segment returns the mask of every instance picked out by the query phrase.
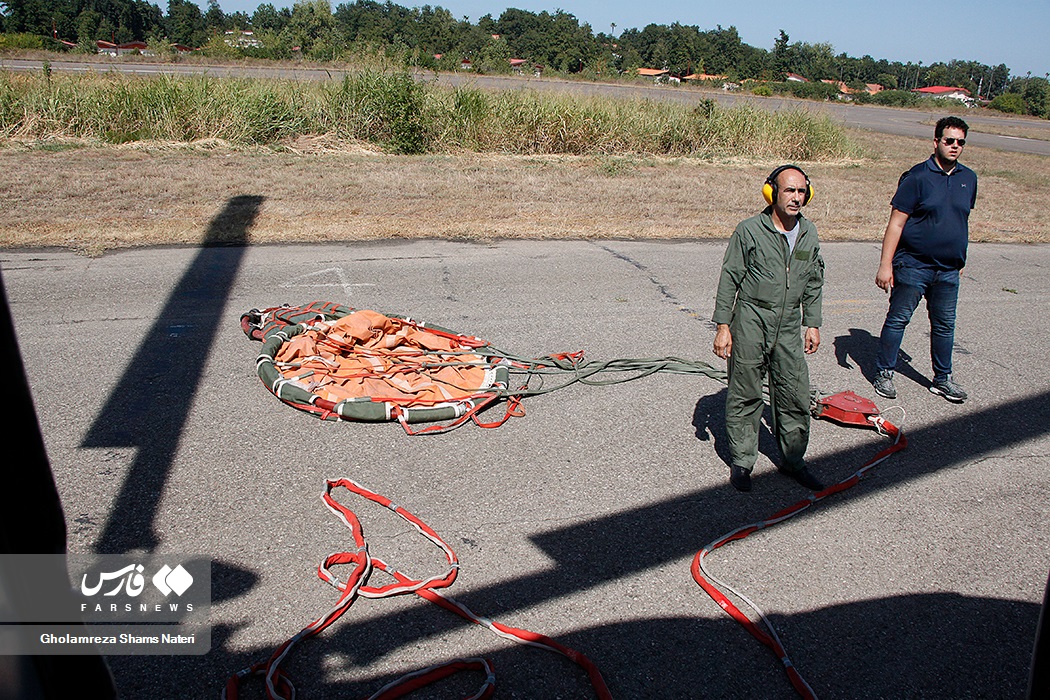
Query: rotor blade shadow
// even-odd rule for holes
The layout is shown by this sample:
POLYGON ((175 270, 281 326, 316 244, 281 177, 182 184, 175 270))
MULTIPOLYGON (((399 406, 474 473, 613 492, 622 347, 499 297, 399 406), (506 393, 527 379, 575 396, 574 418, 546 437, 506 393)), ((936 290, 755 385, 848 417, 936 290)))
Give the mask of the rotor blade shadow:
POLYGON ((247 195, 232 197, 209 225, 197 255, 175 288, 82 442, 81 448, 118 447, 138 449, 95 548, 100 553, 123 553, 133 549, 152 549, 159 543, 154 526, 155 511, 164 490, 178 445, 210 350, 217 333, 232 281, 236 276, 248 244, 248 231, 256 219, 264 197, 247 195))
MULTIPOLYGON (((783 638, 795 664, 820 697, 918 697, 951 700, 967 697, 1023 697, 1029 656, 1013 653, 1019 638, 1030 646, 1030 633, 1040 610, 1038 604, 949 593, 928 593, 896 596, 833 605, 791 615, 771 615, 771 621, 783 638), (1002 647, 1008 651, 983 659, 985 652, 1002 647)), ((588 656, 600 668, 614 698, 797 698, 777 658, 728 617, 695 617, 640 618, 578 629, 557 636, 559 642, 588 656)), ((556 654, 529 648, 494 644, 483 654, 491 658, 500 686, 530 693, 532 697, 593 697, 582 670, 556 654)), ((362 625, 350 645, 335 649, 329 644, 305 645, 296 661, 299 668, 316 668, 318 663, 338 667, 337 658, 359 665, 358 651, 385 642, 387 630, 362 625)), ((394 677, 335 685, 318 681, 310 696, 363 697, 394 677)))
MULTIPOLYGON (((927 593, 895 596, 833 605, 795 614, 770 616, 800 671, 820 697, 921 697, 942 700, 970 697, 1023 697, 1029 656, 1014 653, 1020 639, 1027 641, 1039 612, 1038 604, 947 593, 927 593)), ((637 618, 576 629, 557 635, 558 642, 585 654, 598 666, 614 698, 797 698, 776 658, 728 617, 678 617, 637 618)), ((297 647, 285 666, 301 697, 365 697, 421 664, 416 656, 427 644, 404 644, 399 658, 384 658, 373 667, 367 659, 385 655, 364 652, 397 649, 400 634, 391 627, 373 623, 344 627, 338 639, 316 638, 297 647)), ((270 657, 273 647, 231 645, 231 635, 239 630, 222 623, 213 630, 213 650, 205 656, 116 656, 109 659, 119 688, 145 690, 153 700, 218 696, 224 681, 233 673, 270 657)), ((563 657, 544 650, 492 641, 488 633, 478 628, 480 651, 473 645, 469 655, 483 655, 493 662, 500 696, 550 698, 594 698, 584 672, 563 657)), ((428 630, 451 615, 435 606, 421 605, 412 610, 411 630, 428 630)), ((471 673, 452 686, 446 680, 423 695, 427 697, 465 697, 480 679, 471 673)), ((242 695, 262 696, 262 680, 250 680, 242 695)))

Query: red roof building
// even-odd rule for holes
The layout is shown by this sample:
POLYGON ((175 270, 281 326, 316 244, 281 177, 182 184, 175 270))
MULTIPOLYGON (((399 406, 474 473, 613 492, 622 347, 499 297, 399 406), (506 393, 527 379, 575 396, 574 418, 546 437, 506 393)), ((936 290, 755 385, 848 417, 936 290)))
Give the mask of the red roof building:
POLYGON ((145 52, 148 48, 146 43, 141 41, 134 41, 122 44, 117 44, 98 39, 96 43, 98 53, 103 54, 108 54, 112 56, 118 56, 130 53, 141 52, 145 52))
POLYGON ((927 87, 912 89, 913 92, 939 98, 943 98, 954 99, 965 102, 972 100, 970 91, 964 88, 944 86, 931 86, 927 87))
POLYGON ((943 86, 931 86, 929 87, 917 88, 912 91, 935 96, 949 96, 957 93, 968 96, 970 95, 970 91, 964 88, 943 86))

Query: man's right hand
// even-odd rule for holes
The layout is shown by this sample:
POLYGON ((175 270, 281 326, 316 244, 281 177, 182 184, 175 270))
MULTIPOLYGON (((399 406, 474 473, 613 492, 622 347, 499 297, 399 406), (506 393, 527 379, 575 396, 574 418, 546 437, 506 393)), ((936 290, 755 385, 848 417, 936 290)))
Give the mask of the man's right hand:
POLYGON ((909 218, 909 215, 893 207, 883 238, 879 269, 876 276, 876 285, 885 291, 890 292, 894 282, 892 263, 898 246, 903 233, 903 229, 909 218))
POLYGON ((877 286, 887 292, 890 291, 894 283, 892 263, 887 264, 880 264, 875 280, 877 286))
POLYGON ((733 341, 729 326, 728 324, 718 324, 712 352, 723 359, 728 359, 731 353, 732 345, 733 341))

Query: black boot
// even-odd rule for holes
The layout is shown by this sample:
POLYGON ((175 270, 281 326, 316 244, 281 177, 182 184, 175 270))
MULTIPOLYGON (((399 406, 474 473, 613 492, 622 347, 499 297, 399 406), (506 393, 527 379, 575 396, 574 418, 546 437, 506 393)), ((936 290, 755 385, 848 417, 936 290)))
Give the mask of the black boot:
POLYGON ((804 466, 797 470, 792 472, 786 472, 787 475, 804 487, 815 492, 823 491, 825 487, 819 479, 809 471, 807 467, 804 466))
POLYGON ((730 480, 732 485, 740 492, 750 492, 752 487, 751 480, 750 471, 738 466, 732 465, 730 480))

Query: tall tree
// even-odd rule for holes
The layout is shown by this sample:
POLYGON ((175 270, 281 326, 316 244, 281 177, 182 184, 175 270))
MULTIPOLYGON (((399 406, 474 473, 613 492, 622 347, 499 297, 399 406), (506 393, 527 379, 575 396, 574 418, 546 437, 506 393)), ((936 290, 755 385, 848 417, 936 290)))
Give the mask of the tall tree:
POLYGON ((208 0, 206 12, 204 14, 204 24, 209 34, 221 34, 226 30, 232 28, 227 25, 227 19, 219 4, 218 0, 208 0))
POLYGON ((259 5, 251 17, 251 26, 257 30, 267 30, 275 32, 279 32, 284 29, 291 17, 291 11, 287 8, 283 8, 279 11, 271 3, 265 3, 259 5))
POLYGON ((343 43, 336 29, 336 25, 329 0, 300 0, 293 5, 289 22, 282 33, 282 38, 294 46, 299 46, 304 53, 308 53, 317 45, 327 47, 339 47, 343 43))
POLYGON ((782 75, 793 71, 792 58, 790 51, 790 36, 781 28, 777 39, 775 40, 772 58, 772 68, 782 79, 782 75))
POLYGON ((44 0, 5 0, 5 24, 7 31, 51 35, 51 25, 52 5, 44 0))
POLYGON ((176 43, 195 48, 203 45, 207 40, 207 33, 204 18, 198 6, 191 0, 168 0, 167 35, 169 39, 176 43))

